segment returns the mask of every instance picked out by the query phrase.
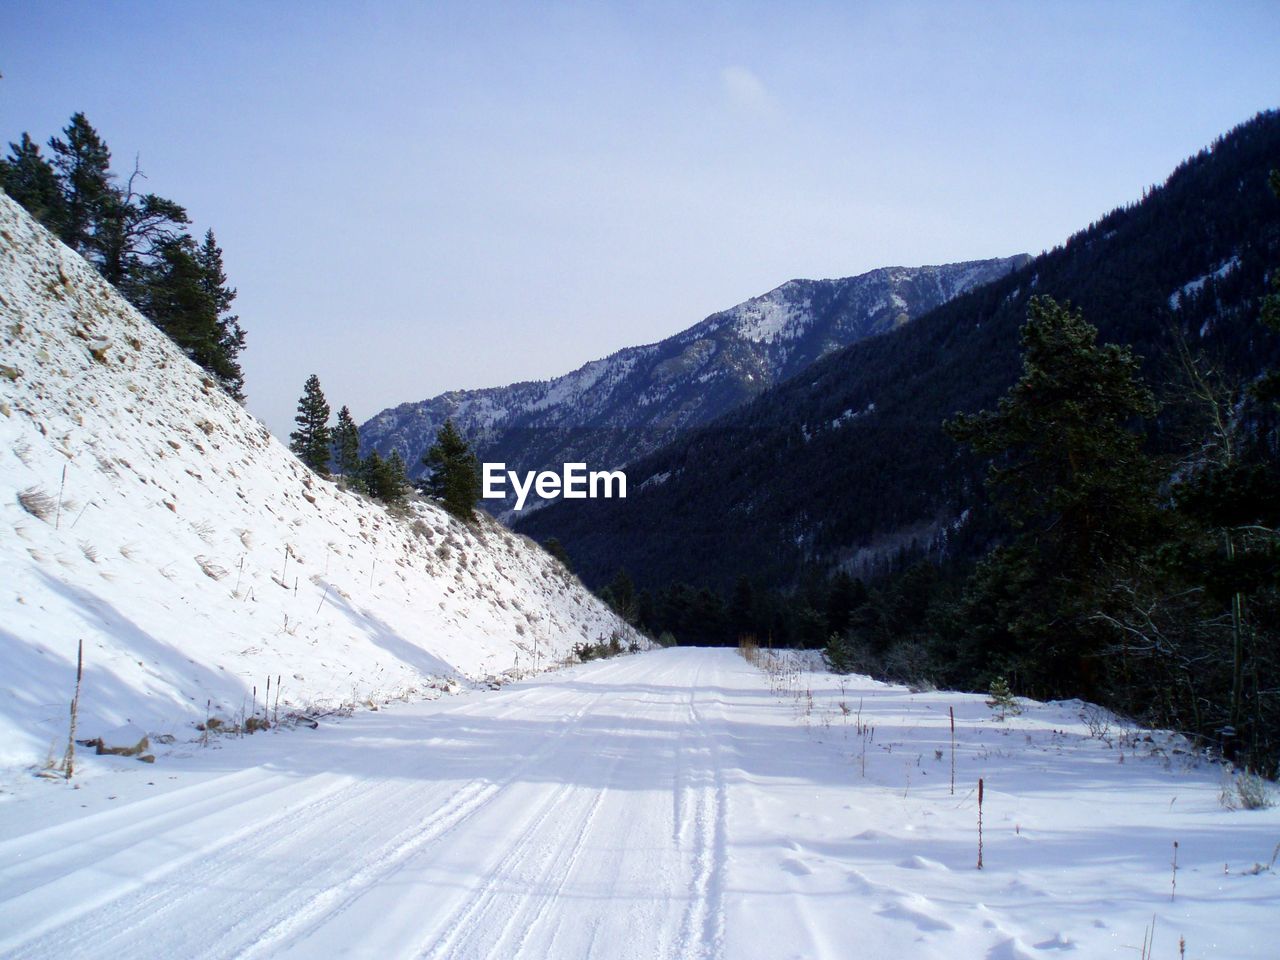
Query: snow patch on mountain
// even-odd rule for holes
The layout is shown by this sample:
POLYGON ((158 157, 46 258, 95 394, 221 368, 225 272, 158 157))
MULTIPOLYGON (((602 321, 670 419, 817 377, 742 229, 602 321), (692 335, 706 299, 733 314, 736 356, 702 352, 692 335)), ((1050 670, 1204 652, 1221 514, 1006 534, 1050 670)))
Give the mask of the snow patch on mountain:
MULTIPOLYGON (((1183 285, 1180 289, 1169 295, 1168 302, 1171 310, 1177 310, 1186 298, 1198 295, 1209 281, 1217 281, 1226 277, 1240 266, 1240 257, 1234 254, 1212 271, 1196 278, 1183 285)), ((1202 336, 1208 331, 1202 331, 1202 336)))
POLYGON ((782 285, 764 296, 750 300, 731 309, 726 315, 726 320, 740 338, 756 343, 769 343, 798 336, 806 327, 806 320, 810 317, 811 300, 799 293, 799 284, 793 281, 782 285))

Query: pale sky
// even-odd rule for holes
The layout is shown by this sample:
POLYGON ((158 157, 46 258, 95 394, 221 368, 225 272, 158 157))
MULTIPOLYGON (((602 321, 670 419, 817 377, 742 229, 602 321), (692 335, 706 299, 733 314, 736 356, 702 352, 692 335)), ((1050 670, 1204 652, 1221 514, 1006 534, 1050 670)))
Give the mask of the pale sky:
POLYGON ((244 360, 250 409, 285 437, 306 375, 316 372, 334 409, 346 402, 360 422, 385 407, 455 389, 551 377, 625 346, 654 341, 793 277, 844 277, 875 268, 1040 252, 1162 179, 1180 161, 1259 110, 1280 105, 1280 8, 1274 2, 642 3, 2 2, 0 17, 0 140, 48 139, 81 109, 109 143, 121 172, 139 155, 151 189, 186 205, 198 229, 215 228, 250 342, 244 360))

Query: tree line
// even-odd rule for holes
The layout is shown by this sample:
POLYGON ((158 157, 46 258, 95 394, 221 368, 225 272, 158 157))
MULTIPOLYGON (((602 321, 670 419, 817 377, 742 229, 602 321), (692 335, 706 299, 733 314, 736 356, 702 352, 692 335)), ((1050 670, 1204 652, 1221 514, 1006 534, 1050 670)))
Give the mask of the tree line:
POLYGON ((244 401, 244 376, 239 361, 247 337, 238 317, 229 312, 237 292, 227 284, 221 250, 211 229, 198 241, 186 229, 192 224, 184 206, 140 188, 145 176, 137 165, 123 178, 111 168, 111 150, 83 113, 77 112, 60 134, 48 140, 49 156, 25 131, 0 164, 0 187, 71 248, 82 255, 145 316, 170 337, 194 361, 211 374, 234 399, 244 401))
MULTIPOLYGON (((624 565, 639 586, 657 592, 674 583, 705 585, 726 599, 740 574, 769 589, 803 589, 812 575, 840 566, 870 582, 924 557, 936 565, 983 553, 1002 534, 999 518, 983 506, 984 458, 954 444, 941 427, 955 412, 988 409, 1019 376, 1019 333, 1033 295, 1048 294, 1079 307, 1106 340, 1131 345, 1153 390, 1166 395, 1181 376, 1177 342, 1181 335, 1231 377, 1249 377, 1280 360, 1280 338, 1259 336, 1257 299, 1280 251, 1280 217, 1265 181, 1280 154, 1280 111, 1251 120, 1184 164, 1142 201, 1112 212, 1008 277, 972 291, 899 328, 835 352, 713 424, 687 431, 659 451, 626 466, 636 485, 625 501, 560 502, 520 517, 515 528, 541 541, 554 535, 566 546, 584 583, 599 589, 624 565), (644 486, 641 481, 657 475, 665 481, 644 486)), ((1154 452, 1174 454, 1194 430, 1186 406, 1166 403, 1147 427, 1154 452)))
MULTIPOLYGON (((415 487, 409 480, 405 462, 398 449, 394 449, 384 458, 375 449, 361 457, 359 432, 347 406, 340 407, 334 425, 330 426, 331 409, 316 374, 311 374, 305 383, 295 417, 296 428, 290 435, 290 449, 312 470, 325 477, 336 474, 345 486, 370 496, 394 508, 402 507, 415 487)), ((417 491, 438 500, 450 513, 467 522, 473 522, 481 491, 480 468, 475 453, 450 420, 446 421, 421 461, 430 471, 416 486, 417 491)))
MULTIPOLYGON (((1251 378, 1233 377, 1181 341, 1175 359, 1181 377, 1162 402, 1145 380, 1139 359, 1128 346, 1102 342, 1082 311, 1046 296, 1033 298, 1021 331, 1022 375, 992 407, 945 421, 946 435, 986 460, 985 501, 1001 531, 993 547, 973 561, 937 564, 919 561, 868 584, 842 571, 789 591, 759 590, 743 575, 725 600, 709 589, 671 583, 656 592, 638 591, 623 570, 600 591, 621 615, 651 632, 671 631, 681 643, 733 643, 746 634, 767 642, 825 648, 833 670, 979 691, 1006 681, 1016 693, 1042 698, 1087 697, 1147 723, 1190 732, 1252 769, 1274 776, 1280 763, 1280 369, 1251 378), (1171 405, 1188 432, 1177 447, 1151 442, 1149 425, 1171 405)), ((1259 337, 1280 333, 1280 268, 1261 301, 1259 337)), ((1280 173, 1271 173, 1271 187, 1280 198, 1280 173)))

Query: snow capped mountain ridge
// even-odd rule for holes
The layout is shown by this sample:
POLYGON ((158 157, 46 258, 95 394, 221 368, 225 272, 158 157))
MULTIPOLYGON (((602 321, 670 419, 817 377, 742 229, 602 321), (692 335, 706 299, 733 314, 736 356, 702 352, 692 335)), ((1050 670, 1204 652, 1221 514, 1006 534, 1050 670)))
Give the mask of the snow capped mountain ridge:
POLYGON ((939 266, 881 268, 859 276, 833 280, 791 280, 762 295, 715 314, 661 342, 624 349, 557 378, 478 390, 455 391, 382 411, 361 427, 362 446, 387 454, 398 448, 414 475, 422 473, 421 458, 445 419, 451 419, 477 447, 482 459, 502 461, 519 470, 556 469, 562 462, 581 461, 599 469, 622 466, 648 453, 684 431, 715 419, 830 353, 866 337, 886 332, 966 291, 1000 277, 1025 262, 1025 255, 939 266))
POLYGON ((548 665, 570 654, 575 643, 638 638, 541 549, 488 520, 473 528, 424 503, 413 504, 404 518, 315 476, 85 263, 0 192, 0 584, 0 767, 37 762, 65 738, 78 640, 84 640, 86 672, 80 703, 82 736, 89 737, 126 722, 185 741, 208 713, 231 720, 260 699, 271 676, 283 711, 312 705, 377 704, 387 698, 428 693, 432 684, 548 665))

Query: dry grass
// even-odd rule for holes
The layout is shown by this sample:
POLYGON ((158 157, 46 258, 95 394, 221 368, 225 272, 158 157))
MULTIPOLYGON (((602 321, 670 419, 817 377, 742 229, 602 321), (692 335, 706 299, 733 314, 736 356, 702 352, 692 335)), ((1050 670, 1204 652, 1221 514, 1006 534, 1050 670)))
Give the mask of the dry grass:
POLYGON ((216 528, 212 523, 206 522, 194 522, 190 524, 192 529, 205 543, 212 543, 216 532, 216 528))
POLYGON ((195 561, 200 567, 203 573, 211 579, 216 581, 220 581, 228 575, 228 571, 205 556, 200 555, 195 557, 195 561))
POLYGON ((21 506, 30 514, 44 521, 48 522, 55 514, 57 510, 57 499, 38 486, 32 486, 18 493, 17 498, 21 506))
POLYGON ((1275 805, 1275 799, 1269 782, 1263 777, 1247 769, 1238 770, 1228 767, 1225 772, 1219 800, 1223 807, 1229 810, 1254 810, 1267 809, 1275 805))

